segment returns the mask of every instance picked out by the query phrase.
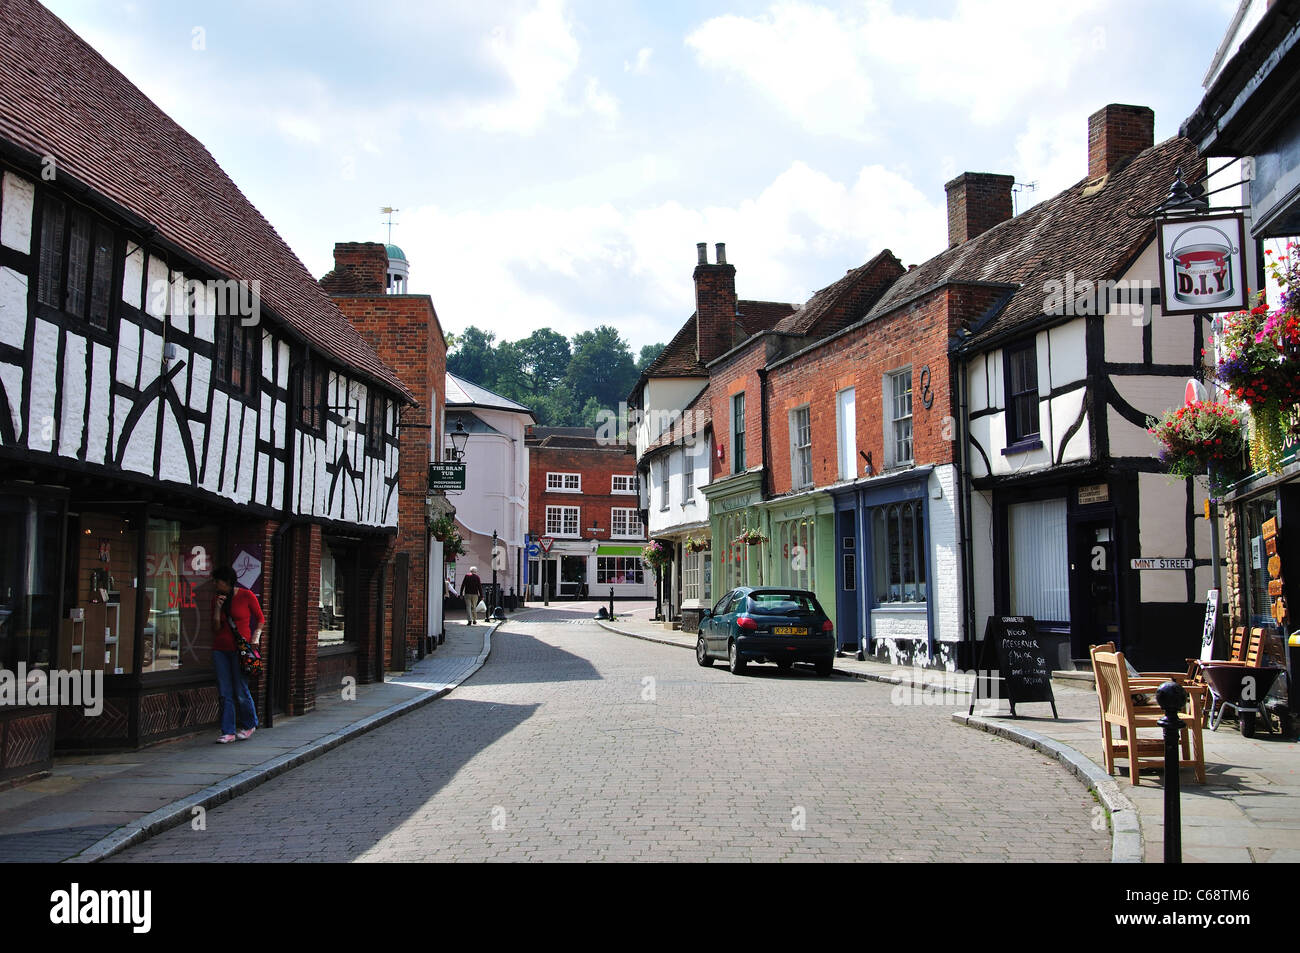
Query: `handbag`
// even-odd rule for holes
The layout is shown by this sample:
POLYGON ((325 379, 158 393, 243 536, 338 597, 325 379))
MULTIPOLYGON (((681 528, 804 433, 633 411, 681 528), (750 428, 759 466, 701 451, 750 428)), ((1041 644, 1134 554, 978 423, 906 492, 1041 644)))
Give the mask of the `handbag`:
POLYGON ((237 636, 239 661, 243 674, 247 677, 252 677, 261 673, 263 666, 263 661, 259 649, 241 636, 237 636))

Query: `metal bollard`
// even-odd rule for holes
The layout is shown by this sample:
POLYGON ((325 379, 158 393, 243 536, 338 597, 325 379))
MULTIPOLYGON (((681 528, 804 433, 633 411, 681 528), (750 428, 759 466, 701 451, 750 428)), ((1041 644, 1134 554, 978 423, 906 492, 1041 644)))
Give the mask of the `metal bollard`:
MULTIPOLYGON (((1181 864, 1181 853, 1180 781, 1179 770, 1180 763, 1179 748, 1181 732, 1184 727, 1179 714, 1187 700, 1186 691, 1177 683, 1170 681, 1161 685, 1156 694, 1158 703, 1165 713, 1159 724, 1164 730, 1165 751, 1164 774, 1164 863, 1169 864, 1181 864)), ((1130 745, 1136 745, 1136 739, 1130 739, 1130 745)))

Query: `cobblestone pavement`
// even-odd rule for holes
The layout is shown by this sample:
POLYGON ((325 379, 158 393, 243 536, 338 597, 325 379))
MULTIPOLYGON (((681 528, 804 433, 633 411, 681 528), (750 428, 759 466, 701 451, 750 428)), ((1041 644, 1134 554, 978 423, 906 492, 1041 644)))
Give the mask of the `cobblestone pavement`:
POLYGON ((1094 829, 1094 802, 1081 785, 1048 759, 1008 741, 953 726, 948 708, 892 706, 888 686, 752 665, 746 677, 697 667, 692 655, 680 649, 624 638, 590 624, 543 624, 534 613, 497 631, 488 664, 450 696, 365 735, 206 814, 206 830, 178 827, 117 856, 112 861, 738 860, 1108 861, 1109 834, 1094 829))

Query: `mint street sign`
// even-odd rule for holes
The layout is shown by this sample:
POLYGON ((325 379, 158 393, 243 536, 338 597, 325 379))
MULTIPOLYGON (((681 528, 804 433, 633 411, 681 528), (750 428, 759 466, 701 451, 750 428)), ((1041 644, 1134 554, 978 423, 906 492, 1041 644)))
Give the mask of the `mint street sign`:
POLYGON ((466 490, 466 463, 437 462, 429 464, 428 475, 429 484, 427 488, 431 491, 466 490))

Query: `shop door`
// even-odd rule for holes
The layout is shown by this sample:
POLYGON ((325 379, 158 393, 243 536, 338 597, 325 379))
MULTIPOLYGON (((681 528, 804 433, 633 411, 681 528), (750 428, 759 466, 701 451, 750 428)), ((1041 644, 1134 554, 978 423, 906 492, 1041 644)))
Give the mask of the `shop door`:
POLYGON ((859 551, 856 527, 856 510, 841 510, 836 515, 836 527, 838 564, 836 568, 836 624, 838 645, 844 650, 856 650, 859 643, 858 612, 858 588, 857 584, 859 551))
POLYGON ((1119 624, 1118 568, 1115 563, 1116 551, 1114 522, 1112 518, 1077 522, 1074 528, 1074 556, 1071 565, 1072 615, 1073 619, 1071 651, 1073 659, 1088 659, 1089 646, 1113 641, 1122 652, 1124 647, 1119 624))

